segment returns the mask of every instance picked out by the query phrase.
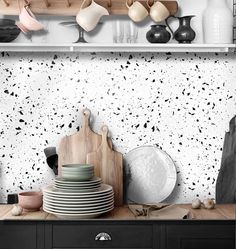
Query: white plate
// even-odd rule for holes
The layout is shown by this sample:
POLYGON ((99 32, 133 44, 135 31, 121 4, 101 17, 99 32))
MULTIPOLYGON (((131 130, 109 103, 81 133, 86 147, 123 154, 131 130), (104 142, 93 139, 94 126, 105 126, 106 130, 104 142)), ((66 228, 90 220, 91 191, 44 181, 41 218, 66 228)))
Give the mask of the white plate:
POLYGON ((54 188, 60 190, 64 192, 70 192, 70 191, 82 193, 80 192, 95 192, 99 190, 99 187, 89 188, 69 188, 59 187, 55 185, 54 188))
POLYGON ((114 204, 110 204, 112 205, 109 205, 104 208, 96 209, 85 211, 84 210, 82 211, 65 210, 59 210, 56 208, 49 207, 45 205, 43 205, 43 210, 55 212, 63 214, 89 214, 93 213, 102 212, 108 209, 113 208, 114 208, 114 204))
POLYGON ((67 195, 59 196, 55 196, 50 194, 46 194, 46 192, 44 195, 46 198, 53 199, 68 201, 82 201, 86 200, 89 201, 100 200, 108 197, 114 195, 114 192, 112 191, 98 196, 97 195, 91 196, 92 195, 86 196, 65 196, 67 195))
POLYGON ((82 206, 81 207, 85 205, 89 207, 92 206, 98 206, 102 204, 100 203, 106 203, 110 202, 114 200, 114 196, 112 196, 106 199, 94 201, 90 202, 91 201, 86 201, 80 202, 82 201, 75 202, 71 202, 57 201, 50 199, 45 198, 44 197, 43 202, 53 205, 67 206, 74 207, 72 206, 78 207, 82 206))
POLYGON ((158 203, 166 199, 172 192, 175 187, 177 178, 175 165, 173 161, 169 155, 156 147, 152 146, 143 146, 130 151, 125 157, 126 188, 126 201, 129 203, 158 203))
POLYGON ((79 188, 83 188, 97 186, 101 186, 101 183, 100 182, 96 183, 92 183, 92 184, 90 183, 82 185, 69 184, 65 183, 67 184, 55 182, 54 184, 58 186, 68 187, 79 188))
POLYGON ((98 191, 94 192, 78 193, 71 191, 73 192, 64 192, 60 190, 56 189, 52 186, 49 186, 43 189, 43 192, 49 194, 56 196, 72 196, 76 197, 87 196, 97 196, 105 194, 108 192, 111 192, 113 190, 112 186, 105 184, 101 184, 101 186, 98 191))
POLYGON ((114 197, 114 193, 112 192, 104 196, 89 198, 67 198, 65 197, 63 198, 45 195, 44 196, 43 198, 51 201, 63 203, 77 203, 82 202, 82 203, 86 202, 88 203, 99 202, 107 199, 112 198, 114 197))
POLYGON ((74 189, 82 189, 93 188, 97 188, 101 187, 101 184, 100 183, 95 185, 87 186, 71 186, 67 185, 69 186, 65 185, 61 185, 56 183, 54 183, 54 186, 61 187, 61 188, 74 189))
POLYGON ((87 212, 95 210, 98 210, 109 207, 109 206, 114 205, 114 201, 113 200, 107 203, 102 203, 98 206, 91 206, 89 207, 85 205, 78 207, 80 206, 67 206, 55 205, 45 202, 44 201, 44 206, 47 208, 56 209, 54 210, 62 211, 83 212, 87 212))
POLYGON ((44 209, 44 211, 45 211, 54 215, 61 219, 73 219, 71 220, 78 219, 88 219, 95 218, 105 213, 113 210, 114 208, 115 207, 110 207, 112 208, 99 212, 98 212, 87 214, 65 214, 59 213, 52 211, 44 209))
POLYGON ((55 182, 66 184, 66 183, 70 184, 79 185, 83 185, 96 183, 100 183, 102 182, 101 178, 97 177, 92 178, 91 180, 85 181, 72 181, 64 179, 60 177, 57 177, 55 180, 55 182))

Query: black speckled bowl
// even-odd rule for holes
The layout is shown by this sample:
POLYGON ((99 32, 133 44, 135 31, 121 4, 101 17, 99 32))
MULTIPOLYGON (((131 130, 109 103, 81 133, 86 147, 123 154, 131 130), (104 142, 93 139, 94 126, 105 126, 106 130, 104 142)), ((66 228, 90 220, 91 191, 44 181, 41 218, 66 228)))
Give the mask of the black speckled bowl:
POLYGON ((15 21, 14 20, 6 19, 0 19, 0 42, 10 42, 16 39, 20 33, 21 32, 19 28, 15 25, 15 21))

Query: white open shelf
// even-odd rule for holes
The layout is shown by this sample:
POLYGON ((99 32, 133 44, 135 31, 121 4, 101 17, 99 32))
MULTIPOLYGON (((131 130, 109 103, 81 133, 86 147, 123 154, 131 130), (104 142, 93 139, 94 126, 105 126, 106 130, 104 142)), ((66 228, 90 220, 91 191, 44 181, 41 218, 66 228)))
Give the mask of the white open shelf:
POLYGON ((221 53, 234 52, 236 48, 236 44, 151 44, 147 43, 137 44, 117 44, 107 43, 109 44, 101 43, 88 43, 84 44, 78 43, 65 43, 61 44, 39 43, 0 43, 0 51, 2 52, 6 51, 7 52, 91 52, 152 52, 171 52, 175 53, 182 52, 210 52, 221 53))

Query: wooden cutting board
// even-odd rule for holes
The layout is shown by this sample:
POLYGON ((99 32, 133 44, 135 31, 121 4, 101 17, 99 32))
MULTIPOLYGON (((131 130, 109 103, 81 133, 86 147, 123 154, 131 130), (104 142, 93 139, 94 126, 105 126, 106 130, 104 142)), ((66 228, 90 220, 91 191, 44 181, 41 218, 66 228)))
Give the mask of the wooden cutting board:
POLYGON ((236 186, 235 182, 236 176, 236 115, 230 122, 230 131, 225 133, 225 137, 223 150, 222 157, 221 166, 217 180, 216 187, 216 202, 221 204, 226 203, 236 203, 236 186))
MULTIPOLYGON (((89 109, 85 109, 82 113, 83 113, 83 125, 79 132, 69 136, 65 136, 61 141, 59 145, 59 149, 58 154, 59 157, 58 162, 58 171, 60 176, 61 166, 65 164, 70 164, 77 163, 82 164, 86 163, 86 157, 88 153, 92 152, 97 150, 101 144, 102 140, 102 136, 92 131, 89 124, 90 120, 91 113, 89 109)), ((112 142, 110 138, 109 137, 108 142, 111 149, 112 147, 112 142)))
POLYGON ((113 188, 115 196, 115 206, 122 206, 123 204, 123 155, 120 153, 113 150, 112 150, 107 141, 108 130, 108 126, 103 126, 101 130, 102 134, 102 141, 100 146, 97 150, 97 151, 90 153, 87 156, 87 163, 92 164, 95 166, 95 171, 97 175, 101 177, 104 183, 111 185, 113 188))

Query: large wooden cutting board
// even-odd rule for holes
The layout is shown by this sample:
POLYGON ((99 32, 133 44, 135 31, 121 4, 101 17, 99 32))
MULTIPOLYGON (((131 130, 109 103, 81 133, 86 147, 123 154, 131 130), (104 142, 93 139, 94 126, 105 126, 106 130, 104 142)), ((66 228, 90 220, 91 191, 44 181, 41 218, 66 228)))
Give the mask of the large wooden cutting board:
MULTIPOLYGON (((91 113, 89 109, 85 109, 82 113, 83 113, 83 125, 79 132, 69 136, 65 136, 61 141, 59 146, 58 157, 59 155, 58 167, 58 171, 60 176, 61 166, 65 164, 70 164, 77 163, 82 164, 86 163, 86 157, 88 153, 92 152, 97 150, 101 144, 102 140, 102 136, 96 133, 91 130, 89 122, 90 122, 90 117, 91 113)), ((108 142, 110 147, 112 148, 112 143, 110 138, 109 137, 108 142)))
POLYGON ((113 150, 112 150, 107 141, 108 130, 108 126, 103 126, 101 130, 102 134, 102 142, 100 146, 97 151, 88 154, 87 157, 87 163, 92 164, 95 166, 95 171, 97 175, 101 177, 103 182, 112 186, 114 191, 115 197, 115 206, 122 206, 123 202, 123 155, 120 153, 113 150))

